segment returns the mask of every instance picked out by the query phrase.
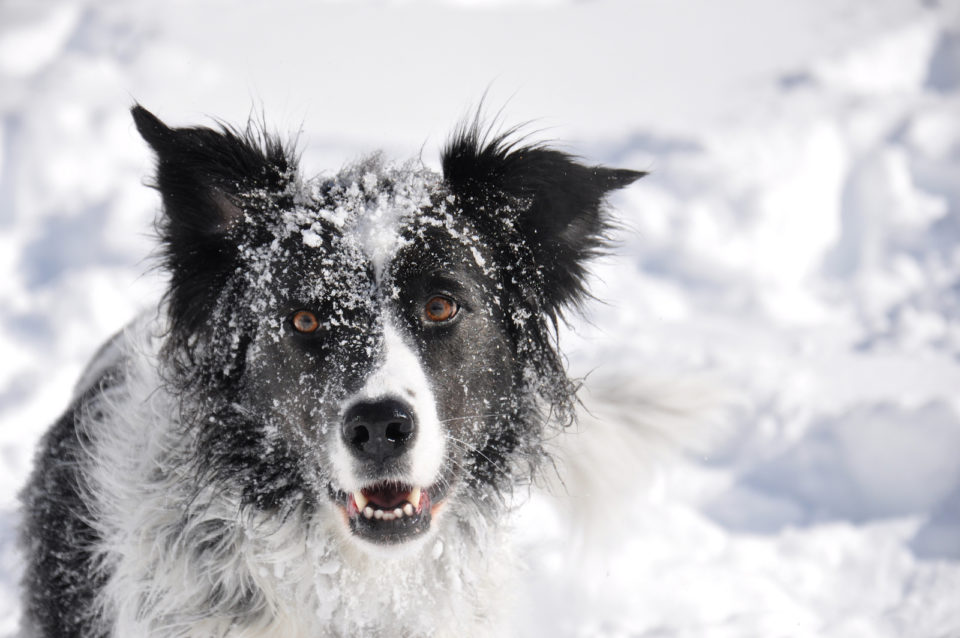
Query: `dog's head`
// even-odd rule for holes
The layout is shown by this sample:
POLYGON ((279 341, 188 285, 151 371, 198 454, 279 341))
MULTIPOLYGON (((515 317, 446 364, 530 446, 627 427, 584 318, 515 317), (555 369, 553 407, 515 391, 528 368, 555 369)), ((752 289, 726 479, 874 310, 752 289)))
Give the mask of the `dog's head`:
POLYGON ((424 536, 444 513, 491 502, 538 464, 545 424, 569 419, 573 392, 550 336, 560 314, 584 298, 585 261, 602 247, 607 224, 603 210, 604 195, 636 180, 642 173, 581 165, 558 150, 510 143, 505 137, 485 138, 476 123, 460 128, 444 151, 442 176, 415 164, 387 165, 375 156, 332 177, 302 181, 293 155, 268 134, 228 129, 170 128, 140 106, 132 110, 139 131, 158 156, 156 184, 165 205, 159 225, 170 283, 166 304, 170 326, 164 354, 172 384, 185 396, 184 426, 196 435, 198 476, 235 490, 244 505, 265 510, 302 506, 310 512, 337 511, 354 538, 378 545, 400 543, 424 536))

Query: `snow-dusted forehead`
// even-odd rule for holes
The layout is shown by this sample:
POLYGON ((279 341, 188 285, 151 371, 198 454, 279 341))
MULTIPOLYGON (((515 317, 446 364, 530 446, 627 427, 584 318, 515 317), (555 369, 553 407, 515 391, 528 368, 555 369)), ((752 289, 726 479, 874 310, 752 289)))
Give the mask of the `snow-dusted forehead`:
POLYGON ((289 214, 307 247, 320 247, 326 230, 332 226, 342 241, 370 261, 378 283, 398 253, 408 242, 404 237, 404 231, 412 226, 424 210, 435 204, 434 197, 440 190, 440 176, 412 162, 398 166, 392 165, 385 166, 375 158, 339 174, 332 182, 313 182, 304 185, 304 197, 289 214))
POLYGON ((335 177, 295 183, 278 196, 262 195, 264 216, 257 218, 259 200, 252 198, 251 212, 245 216, 247 239, 239 244, 243 265, 237 269, 245 306, 279 333, 281 317, 297 306, 318 310, 324 326, 367 332, 371 318, 382 314, 385 299, 397 299, 399 284, 425 268, 469 267, 472 261, 485 277, 492 277, 492 261, 484 257, 482 241, 439 176, 415 162, 388 166, 376 158, 345 170, 335 177))

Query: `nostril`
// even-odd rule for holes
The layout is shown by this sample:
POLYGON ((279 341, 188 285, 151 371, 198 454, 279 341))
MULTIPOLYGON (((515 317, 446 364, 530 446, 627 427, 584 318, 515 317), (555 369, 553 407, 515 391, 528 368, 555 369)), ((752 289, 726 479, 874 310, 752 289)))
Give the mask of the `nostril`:
POLYGON ((396 421, 390 422, 387 426, 385 434, 387 440, 397 443, 404 443, 412 434, 412 425, 410 421, 405 420, 403 421, 396 421))
POLYGON ((363 444, 369 441, 370 435, 368 428, 363 423, 354 423, 349 426, 348 442, 354 447, 361 448, 363 444))

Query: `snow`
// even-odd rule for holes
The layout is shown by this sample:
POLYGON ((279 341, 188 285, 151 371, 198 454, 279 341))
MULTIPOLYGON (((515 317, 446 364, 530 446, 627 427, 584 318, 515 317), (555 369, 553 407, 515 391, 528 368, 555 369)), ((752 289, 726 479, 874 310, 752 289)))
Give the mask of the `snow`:
POLYGON ((230 6, 214 3, 99 2, 17 0, 0 5, 0 478, 0 636, 16 631, 16 493, 29 471, 34 443, 67 402, 84 364, 105 339, 158 296, 161 279, 150 269, 156 194, 144 186, 153 164, 126 111, 136 99, 172 124, 203 123, 207 114, 241 124, 255 111, 282 133, 299 136, 304 175, 329 172, 379 147, 398 160, 419 156, 432 167, 446 135, 487 90, 485 105, 507 125, 521 122, 590 161, 652 172, 613 200, 625 225, 617 254, 598 263, 592 287, 602 301, 562 335, 573 372, 706 380, 734 396, 726 413, 727 434, 708 448, 657 471, 650 490, 625 490, 614 516, 596 525, 599 538, 578 557, 570 550, 563 518, 537 498, 517 517, 519 542, 530 565, 522 636, 950 636, 960 629, 960 279, 960 3, 901 0, 678 2, 427 1, 230 6))

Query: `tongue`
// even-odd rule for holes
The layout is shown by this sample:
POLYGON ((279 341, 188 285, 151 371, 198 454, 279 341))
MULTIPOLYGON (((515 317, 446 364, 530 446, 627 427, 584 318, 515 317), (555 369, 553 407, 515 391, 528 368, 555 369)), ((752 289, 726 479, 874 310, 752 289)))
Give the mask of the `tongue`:
POLYGON ((362 490, 363 495, 373 504, 380 508, 387 509, 393 508, 405 502, 410 490, 404 486, 396 485, 382 485, 371 488, 366 488, 362 490))

